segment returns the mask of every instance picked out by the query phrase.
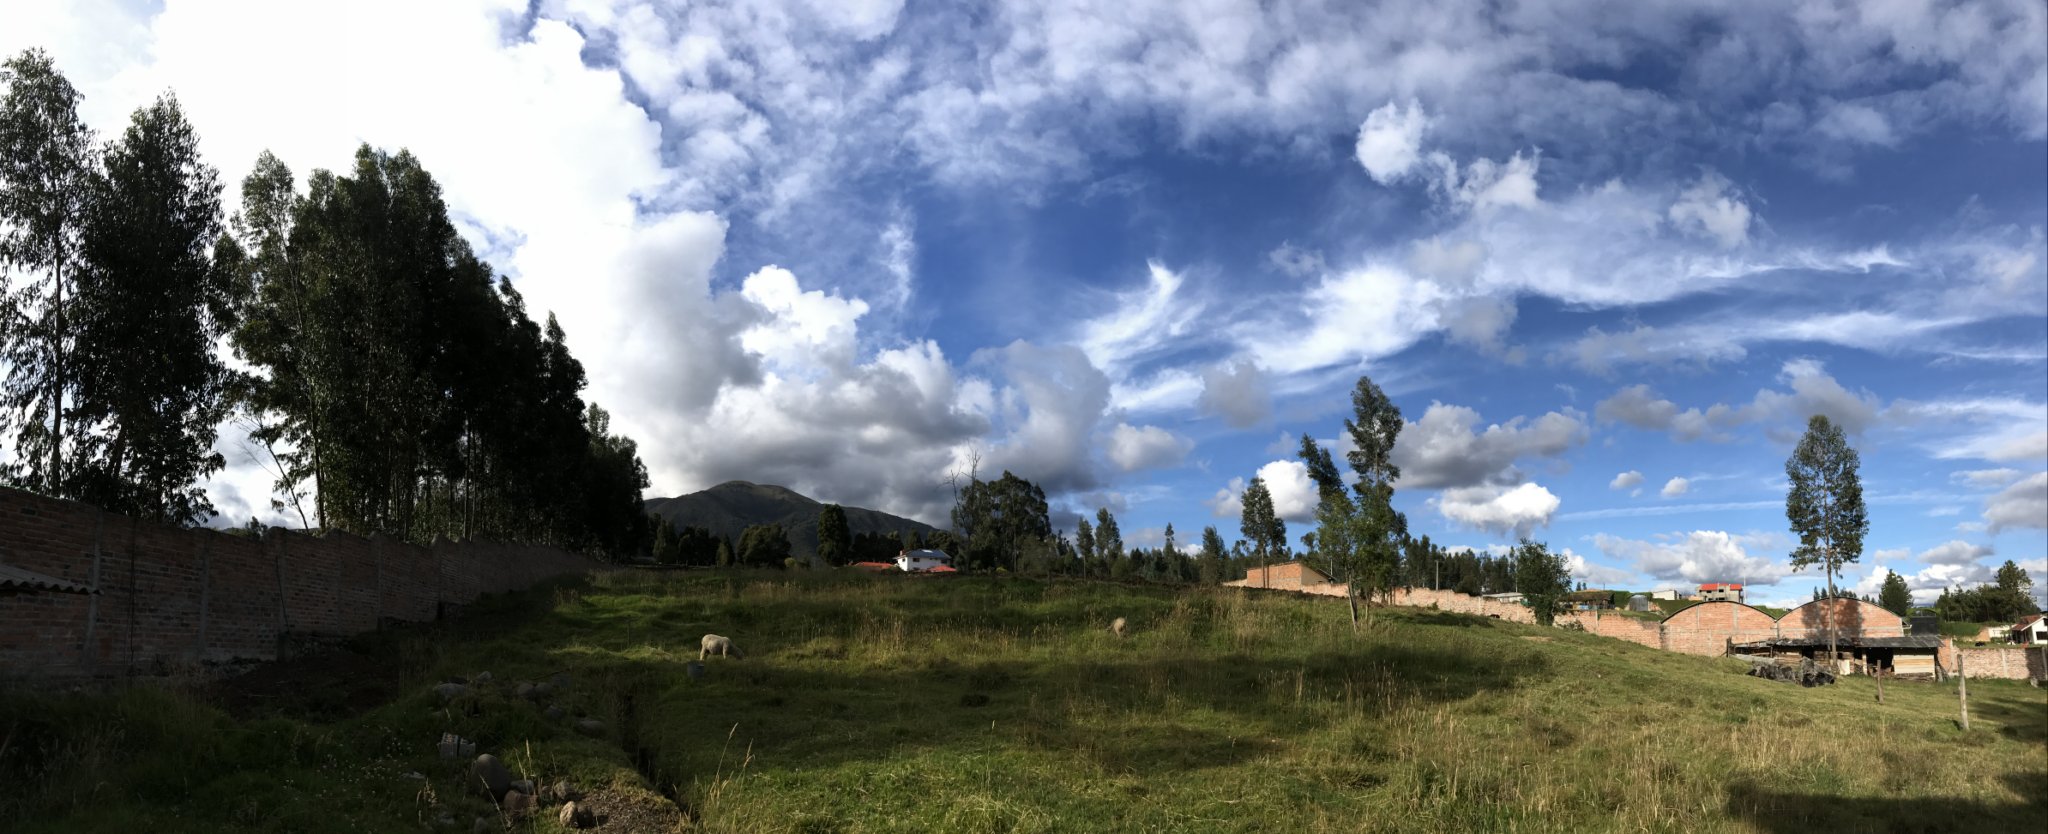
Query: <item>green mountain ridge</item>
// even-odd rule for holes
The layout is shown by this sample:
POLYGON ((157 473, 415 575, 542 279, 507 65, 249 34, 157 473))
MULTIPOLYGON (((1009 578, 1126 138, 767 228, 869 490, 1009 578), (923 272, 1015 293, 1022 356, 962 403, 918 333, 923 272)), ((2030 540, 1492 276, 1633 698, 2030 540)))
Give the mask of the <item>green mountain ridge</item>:
MULTIPOLYGON (((788 534, 794 556, 804 560, 816 554, 818 514, 825 504, 783 486, 734 480, 697 492, 675 497, 647 499, 642 504, 648 513, 660 516, 678 528, 695 525, 736 542, 747 527, 760 524, 781 524, 788 534)), ((843 505, 851 533, 934 532, 937 528, 917 521, 866 508, 843 505)))

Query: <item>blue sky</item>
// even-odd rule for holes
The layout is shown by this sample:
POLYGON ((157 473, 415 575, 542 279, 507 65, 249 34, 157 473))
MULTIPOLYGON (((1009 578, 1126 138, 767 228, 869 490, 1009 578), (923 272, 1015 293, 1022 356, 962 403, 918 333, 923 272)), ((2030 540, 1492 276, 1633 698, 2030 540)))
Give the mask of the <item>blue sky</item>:
MULTIPOLYGON (((942 522, 949 471, 1009 469, 1046 485, 1064 515, 1108 505, 1139 544, 1172 522, 1188 542, 1208 523, 1235 538, 1235 492, 1262 474, 1301 533, 1310 495, 1291 451, 1301 434, 1334 440, 1359 374, 1378 380, 1405 412, 1399 503, 1417 533, 1484 550, 1526 533, 1566 549, 1589 582, 1640 588, 1745 580, 1755 601, 1803 600, 1818 578, 1786 568, 1783 462, 1809 414, 1843 421, 1862 455, 1872 531, 1846 583, 1870 591, 1889 568, 1927 597, 2014 559, 2048 583, 2048 14, 2039 2, 1726 2, 1691 4, 1340 2, 761 3, 511 2, 268 4, 28 0, 0 10, 0 50, 44 45, 86 94, 86 117, 104 133, 159 90, 174 87, 230 183, 267 147, 301 172, 343 164, 357 141, 413 149, 439 177, 467 235, 540 308, 558 313, 601 401, 640 443, 660 496, 740 477, 942 522)), ((211 487, 226 516, 265 515, 267 483, 232 431, 221 442, 233 465, 211 487)))

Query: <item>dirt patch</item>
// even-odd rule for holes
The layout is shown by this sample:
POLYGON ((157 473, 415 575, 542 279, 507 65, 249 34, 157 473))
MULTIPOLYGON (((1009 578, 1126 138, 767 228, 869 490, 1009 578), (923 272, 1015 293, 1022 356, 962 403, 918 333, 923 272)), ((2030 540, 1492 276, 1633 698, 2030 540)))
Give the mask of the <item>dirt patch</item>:
POLYGON ((597 830, 607 832, 630 832, 637 834, 644 832, 676 832, 688 830, 688 819, 678 807, 667 799, 642 792, 627 792, 608 787, 590 793, 580 804, 587 804, 597 816, 599 823, 597 830))
POLYGON ((1527 641, 1546 643, 1552 642, 1553 638, 1546 636, 1529 635, 1524 637, 1520 638, 1527 641))

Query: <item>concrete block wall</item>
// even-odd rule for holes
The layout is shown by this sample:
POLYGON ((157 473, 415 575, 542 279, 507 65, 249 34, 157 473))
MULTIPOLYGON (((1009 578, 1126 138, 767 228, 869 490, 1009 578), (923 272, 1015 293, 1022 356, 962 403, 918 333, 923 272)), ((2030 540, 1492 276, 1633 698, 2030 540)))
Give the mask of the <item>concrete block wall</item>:
POLYGON ((597 566, 594 560, 546 547, 443 540, 427 548, 379 536, 366 539, 341 532, 315 536, 271 528, 261 538, 156 525, 76 503, 0 487, 0 563, 98 588, 94 595, 40 593, 0 596, 0 684, 56 682, 187 673, 206 663, 276 659, 284 634, 338 637, 373 630, 386 620, 421 621, 435 619, 445 603, 464 604, 483 594, 519 589, 557 575, 583 572, 597 566))
POLYGON ((1445 590, 1419 589, 1396 589, 1391 596, 1392 605, 1430 608, 1526 623, 1534 623, 1534 613, 1526 607, 1518 604, 1501 602, 1445 590))

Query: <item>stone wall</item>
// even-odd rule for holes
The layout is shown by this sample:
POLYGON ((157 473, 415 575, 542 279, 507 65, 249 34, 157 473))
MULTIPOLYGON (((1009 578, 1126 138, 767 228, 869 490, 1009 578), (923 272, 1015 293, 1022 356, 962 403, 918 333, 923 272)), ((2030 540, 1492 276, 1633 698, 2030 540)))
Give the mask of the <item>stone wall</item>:
POLYGON ((434 620, 446 604, 465 604, 484 594, 522 588, 553 576, 595 568, 594 560, 545 547, 473 542, 438 542, 430 547, 340 533, 313 536, 272 528, 260 538, 208 530, 165 527, 83 505, 0 487, 0 563, 98 588, 94 595, 44 593, 0 596, 0 685, 177 674, 228 661, 276 659, 285 634, 333 638, 370 630, 387 620, 434 620))

